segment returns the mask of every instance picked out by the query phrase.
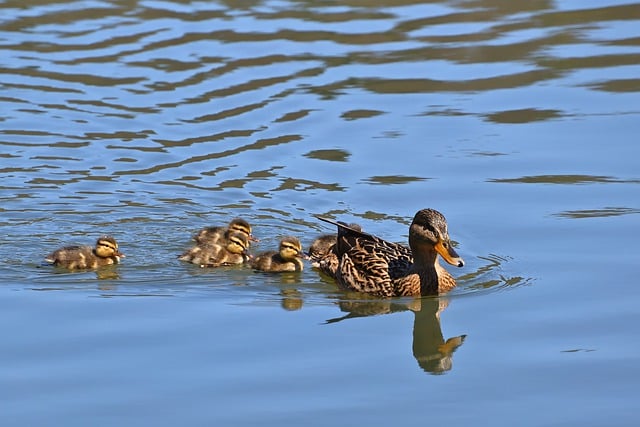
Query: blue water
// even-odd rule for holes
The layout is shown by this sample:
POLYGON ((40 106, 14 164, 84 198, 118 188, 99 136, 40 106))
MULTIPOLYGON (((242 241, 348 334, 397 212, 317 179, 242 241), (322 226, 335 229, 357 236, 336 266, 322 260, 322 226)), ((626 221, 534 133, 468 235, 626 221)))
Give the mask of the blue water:
POLYGON ((432 424, 463 425, 635 425, 640 353, 638 265, 640 86, 639 3, 618 1, 484 2, 395 2, 322 4, 310 2, 61 2, 0 3, 0 336, 0 423, 4 426, 45 425, 349 425, 432 424), (253 252, 274 249, 282 235, 297 235, 307 247, 318 234, 334 231, 313 215, 360 223, 365 230, 391 241, 405 242, 413 213, 427 206, 442 211, 465 268, 448 267, 460 285, 445 297, 417 299, 374 299, 346 293, 308 266, 301 274, 267 275, 242 267, 203 269, 177 261, 196 230, 241 216, 250 222, 259 241, 253 252), (70 243, 91 244, 104 232, 114 236, 127 256, 119 266, 70 274, 42 264, 45 254, 70 243))

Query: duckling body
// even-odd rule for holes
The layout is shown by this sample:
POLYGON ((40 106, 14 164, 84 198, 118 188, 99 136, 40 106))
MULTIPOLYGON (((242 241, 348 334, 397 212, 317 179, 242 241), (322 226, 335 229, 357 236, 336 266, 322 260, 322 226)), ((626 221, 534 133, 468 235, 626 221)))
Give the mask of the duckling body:
POLYGON ((124 253, 119 252, 116 240, 110 236, 103 236, 97 239, 95 247, 88 246, 67 246, 59 249, 46 256, 45 261, 53 265, 71 270, 88 269, 94 269, 103 266, 115 264, 119 263, 121 258, 125 257, 124 253))
MULTIPOLYGON (((339 262, 336 251, 335 245, 337 242, 337 234, 326 234, 320 236, 313 241, 308 251, 308 254, 311 261, 312 267, 319 269, 330 276, 335 277, 335 273, 339 262)), ((351 223, 348 227, 359 232, 362 230, 359 224, 351 223)), ((341 224, 345 223, 339 222, 341 224)))
POLYGON ((249 260, 247 252, 248 242, 247 236, 243 233, 235 232, 231 232, 228 236, 227 242, 224 244, 210 243, 198 244, 180 255, 178 259, 182 261, 189 262, 204 267, 216 267, 229 265, 241 264, 249 260))
POLYGON ((255 269, 260 271, 271 272, 302 271, 304 267, 302 259, 305 258, 300 241, 296 237, 286 236, 280 242, 279 251, 270 251, 264 252, 256 256, 251 262, 251 266, 255 269))
POLYGON ((198 245, 215 244, 220 244, 224 246, 229 242, 229 234, 235 232, 245 234, 249 242, 258 240, 252 235, 252 228, 246 220, 239 218, 232 219, 227 227, 221 226, 217 226, 205 227, 195 234, 193 238, 198 245))
POLYGON ((312 262, 312 266, 317 267, 320 260, 332 251, 333 247, 337 241, 337 234, 326 234, 318 237, 313 241, 309 248, 308 253, 309 258, 312 262))
POLYGON ((432 209, 424 209, 417 212, 409 229, 409 248, 399 244, 388 242, 378 237, 352 229, 344 224, 322 218, 319 219, 338 225, 338 239, 334 247, 338 263, 333 275, 338 285, 345 289, 363 292, 382 297, 403 296, 435 295, 449 291, 456 286, 455 280, 438 262, 438 254, 450 264, 461 267, 465 264, 451 245, 445 218, 440 212, 432 209))

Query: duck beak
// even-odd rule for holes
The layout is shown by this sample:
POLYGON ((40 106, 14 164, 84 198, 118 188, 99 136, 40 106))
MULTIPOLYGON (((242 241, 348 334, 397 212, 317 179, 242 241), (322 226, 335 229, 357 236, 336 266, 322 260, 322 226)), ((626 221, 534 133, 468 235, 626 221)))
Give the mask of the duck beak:
POLYGON ((438 239, 438 241, 435 246, 435 249, 439 255, 440 254, 445 261, 450 264, 455 266, 460 267, 464 266, 464 262, 462 258, 461 258, 450 244, 446 248, 442 239, 438 239))
POLYGON ((251 233, 249 236, 249 240, 255 242, 259 242, 260 240, 252 235, 251 233))
POLYGON ((117 253, 113 254, 118 257, 122 258, 126 257, 125 254, 122 253, 118 251, 115 252, 117 253))

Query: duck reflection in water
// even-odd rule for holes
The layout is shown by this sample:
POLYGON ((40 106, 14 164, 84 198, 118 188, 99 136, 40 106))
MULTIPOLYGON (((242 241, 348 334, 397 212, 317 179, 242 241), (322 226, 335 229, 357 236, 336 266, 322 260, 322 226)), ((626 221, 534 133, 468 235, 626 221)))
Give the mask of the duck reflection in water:
POLYGON ((329 319, 326 323, 333 323, 354 318, 401 312, 411 310, 414 314, 413 337, 412 352, 419 366, 426 372, 432 374, 442 374, 452 369, 453 365, 453 353, 464 343, 466 335, 455 336, 445 340, 440 326, 440 315, 448 305, 448 300, 444 298, 425 297, 408 300, 369 300, 361 294, 357 294, 355 299, 344 300, 339 302, 340 309, 348 314, 338 318, 329 319))

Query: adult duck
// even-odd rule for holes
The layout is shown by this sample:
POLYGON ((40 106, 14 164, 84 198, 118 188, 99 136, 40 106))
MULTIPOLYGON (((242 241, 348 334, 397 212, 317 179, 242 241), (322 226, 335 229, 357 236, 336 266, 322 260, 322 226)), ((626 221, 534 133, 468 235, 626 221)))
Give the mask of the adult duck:
POLYGON ((456 286, 455 280, 438 262, 438 254, 448 263, 461 268, 465 264, 451 244, 445 217, 439 212, 433 209, 422 209, 416 213, 409 228, 409 247, 386 241, 376 236, 356 230, 343 223, 324 218, 317 217, 338 227, 338 238, 334 249, 339 262, 335 271, 324 271, 334 277, 338 285, 344 289, 362 292, 381 297, 435 295, 449 291, 456 286))

